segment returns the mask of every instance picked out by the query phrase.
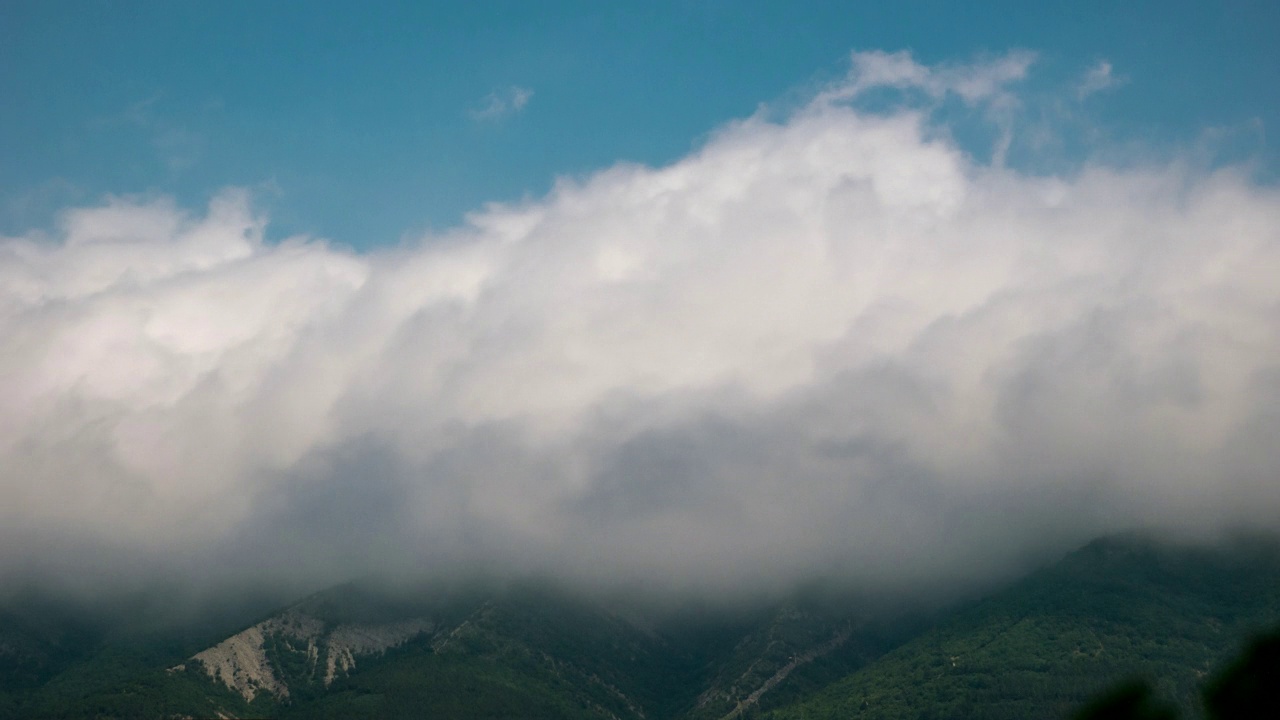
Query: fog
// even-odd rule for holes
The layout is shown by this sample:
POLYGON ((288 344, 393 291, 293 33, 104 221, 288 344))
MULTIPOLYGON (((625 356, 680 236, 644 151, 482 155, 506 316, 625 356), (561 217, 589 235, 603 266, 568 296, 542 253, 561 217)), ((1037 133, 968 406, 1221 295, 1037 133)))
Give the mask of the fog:
POLYGON ((1055 174, 1005 163, 1018 138, 1019 82, 1035 65, 1025 52, 970 65, 923 66, 904 54, 855 53, 849 75, 789 109, 768 109, 720 128, 685 158, 658 168, 623 163, 580 178, 562 178, 546 197, 479 208, 462 226, 364 253, 315 237, 265 242, 268 219, 247 191, 229 188, 203 208, 181 208, 165 197, 117 197, 65 210, 56 229, 0 240, 0 576, 49 578, 91 591, 163 579, 227 588, 264 583, 310 588, 369 574, 546 573, 597 587, 629 584, 696 593, 755 592, 825 576, 874 592, 935 591, 1003 578, 1102 534, 1142 528, 1207 538, 1239 528, 1270 531, 1280 522, 1280 192, 1237 167, 1210 168, 1177 154, 1111 163, 1101 151, 1055 174), (947 124, 958 116, 993 129, 990 153, 963 147, 947 124))

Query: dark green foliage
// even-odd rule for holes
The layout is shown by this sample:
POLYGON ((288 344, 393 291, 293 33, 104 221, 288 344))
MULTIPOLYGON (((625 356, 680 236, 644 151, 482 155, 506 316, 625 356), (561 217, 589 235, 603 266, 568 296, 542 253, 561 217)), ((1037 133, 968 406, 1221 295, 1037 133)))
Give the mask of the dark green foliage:
POLYGON ((544 685, 562 686, 578 704, 599 707, 622 719, 657 712, 669 717, 675 706, 691 701, 698 689, 696 661, 659 635, 646 633, 620 617, 546 587, 527 585, 514 587, 483 604, 446 640, 436 644, 436 652, 443 657, 484 657, 512 669, 526 677, 541 677, 544 685))
POLYGON ((1216 717, 1232 720, 1267 696, 1256 691, 1275 682, 1277 642, 1259 644, 1240 664, 1222 672, 1222 661, 1238 652, 1240 639, 1280 620, 1280 553, 1266 543, 1241 543, 1222 552, 1175 548, 1130 538, 1099 541, 989 597, 939 615, 935 622, 870 620, 854 603, 801 597, 756 612, 644 615, 617 603, 590 601, 542 583, 385 591, 351 584, 317 594, 291 607, 329 626, 429 618, 431 629, 382 654, 360 655, 353 673, 324 684, 325 637, 309 653, 309 642, 269 633, 264 645, 267 662, 290 690, 284 699, 263 691, 249 704, 186 658, 232 633, 112 630, 35 609, 0 617, 0 718, 116 718, 232 715, 289 718, 587 718, 717 720, 733 712, 739 720, 803 718, 1066 718, 1110 686, 1114 691, 1088 706, 1085 717, 1194 718, 1202 716, 1201 689, 1212 675, 1208 704, 1216 717))
POLYGON ((1222 552, 1163 547, 1134 538, 1100 540, 1006 590, 953 614, 942 624, 819 693, 770 716, 777 718, 987 718, 1064 717, 1120 677, 1151 678, 1156 693, 1190 714, 1200 714, 1199 688, 1204 676, 1237 649, 1238 640, 1280 619, 1280 559, 1273 549, 1247 544, 1222 552))
POLYGON ((13 601, 8 609, 0 610, 0 692, 7 694, 20 694, 39 687, 67 668, 86 658, 101 641, 102 632, 67 609, 48 604, 38 599, 13 601))
POLYGON ((1210 717, 1216 720, 1241 720, 1257 718, 1280 718, 1280 629, 1256 639, 1239 659, 1220 674, 1206 689, 1205 698, 1210 717))
POLYGON ((323 697, 309 703, 295 703, 283 709, 281 718, 515 718, 598 719, 610 716, 576 697, 572 687, 489 659, 418 654, 401 658, 355 674, 351 678, 339 682, 323 697))
MULTIPOLYGON (((1218 673, 1204 688, 1205 704, 1208 720, 1255 720, 1280 717, 1280 630, 1275 630, 1253 640, 1240 657, 1218 673)), ((1175 720, 1178 716, 1177 708, 1155 696, 1149 684, 1140 680, 1132 680, 1116 686, 1092 700, 1074 716, 1075 720, 1175 720)))
POLYGON ((249 708, 239 696, 208 680, 202 671, 167 671, 155 668, 149 651, 108 647, 58 677, 14 706, 12 714, 0 717, 31 718, 125 718, 168 717, 178 715, 205 717, 216 715, 221 709, 238 714, 249 712, 249 708))
POLYGON ((846 676, 884 653, 910 632, 910 624, 866 621, 843 606, 830 607, 820 603, 795 601, 786 604, 745 630, 740 640, 716 661, 717 671, 700 697, 700 703, 686 715, 691 720, 718 719, 734 710, 757 690, 785 671, 785 676, 752 704, 743 704, 742 711, 751 714, 790 704, 846 676))
POLYGON ((1090 702, 1074 716, 1075 720, 1175 720, 1178 716, 1177 708, 1168 702, 1158 698, 1148 683, 1140 680, 1134 680, 1121 684, 1090 702))
MULTIPOLYGON (((244 624, 243 616, 226 623, 221 612, 213 612, 210 619, 179 625, 160 621, 130 602, 122 607, 76 607, 34 594, 8 597, 7 607, 0 615, 0 648, 19 650, 6 659, 17 660, 0 672, 0 718, 127 718, 181 715, 210 716, 223 707, 239 712, 245 709, 243 699, 208 681, 202 673, 164 672, 196 651, 224 637, 230 629, 244 624)), ((0 668, 5 668, 6 652, 0 649, 0 668)))
MULTIPOLYGON (((657 711, 657 717, 670 717, 666 705, 690 702, 699 685, 688 678, 697 676, 696 662, 670 644, 595 606, 538 585, 525 584, 494 593, 482 601, 466 595, 451 606, 435 609, 450 618, 434 636, 423 635, 379 657, 362 658, 356 672, 321 691, 318 682, 302 693, 290 682, 292 698, 278 710, 281 717, 460 717, 635 718, 657 711)), ((267 654, 287 673, 306 669, 288 647, 276 641, 267 654)))

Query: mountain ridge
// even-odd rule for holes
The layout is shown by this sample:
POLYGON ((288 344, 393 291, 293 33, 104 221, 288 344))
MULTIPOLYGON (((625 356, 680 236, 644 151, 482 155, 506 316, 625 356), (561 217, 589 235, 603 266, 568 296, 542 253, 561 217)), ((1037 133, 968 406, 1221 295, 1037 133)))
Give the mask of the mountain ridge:
MULTIPOLYGON (((866 604, 808 592, 746 611, 653 611, 624 600, 579 595, 554 583, 532 581, 448 589, 385 589, 353 582, 321 591, 265 615, 226 637, 160 665, 166 650, 106 644, 39 681, 0 686, 0 717, 368 717, 569 718, 575 720, 726 720, 849 717, 881 718, 932 717, 1002 718, 1064 715, 1111 681, 1134 673, 1151 677, 1159 694, 1193 715, 1200 712, 1197 688, 1250 633, 1280 623, 1280 553, 1272 541, 1237 542, 1215 550, 1126 536, 1099 539, 990 594, 939 610, 890 614, 866 604)), ((5 628, 0 627, 0 669, 4 660, 5 628)))

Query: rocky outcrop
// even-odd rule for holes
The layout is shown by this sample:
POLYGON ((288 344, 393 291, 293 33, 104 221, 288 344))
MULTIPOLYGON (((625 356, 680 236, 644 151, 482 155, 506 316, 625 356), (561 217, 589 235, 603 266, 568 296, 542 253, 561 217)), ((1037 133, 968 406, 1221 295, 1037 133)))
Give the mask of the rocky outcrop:
POLYGON ((267 691, 279 697, 288 697, 288 686, 276 675, 266 654, 266 639, 274 635, 307 643, 309 654, 317 638, 323 633, 324 625, 320 620, 296 612, 287 612, 253 626, 196 655, 192 659, 200 662, 212 679, 219 681, 251 702, 260 691, 267 691))
POLYGON ((332 683, 339 672, 348 673, 356 666, 356 657, 380 654, 421 633, 430 631, 434 624, 428 619, 414 619, 400 622, 373 625, 367 624, 338 626, 327 636, 326 672, 323 680, 326 686, 332 683))
POLYGON ((726 714, 722 720, 734 720, 753 705, 757 704, 762 696, 782 682, 793 670, 802 665, 807 664, 837 648, 847 642, 851 633, 847 630, 839 632, 826 642, 793 657, 762 684, 751 692, 747 697, 739 701, 733 710, 726 714))
POLYGON ((267 652, 272 640, 282 643, 287 651, 305 653, 308 678, 312 680, 323 656, 323 682, 327 687, 340 674, 346 675, 354 668, 358 657, 379 655, 421 633, 431 630, 434 623, 424 618, 377 624, 345 624, 330 626, 318 618, 296 610, 290 610, 243 631, 193 656, 215 682, 221 682, 250 702, 263 691, 280 698, 288 698, 290 693, 286 679, 280 676, 267 652))

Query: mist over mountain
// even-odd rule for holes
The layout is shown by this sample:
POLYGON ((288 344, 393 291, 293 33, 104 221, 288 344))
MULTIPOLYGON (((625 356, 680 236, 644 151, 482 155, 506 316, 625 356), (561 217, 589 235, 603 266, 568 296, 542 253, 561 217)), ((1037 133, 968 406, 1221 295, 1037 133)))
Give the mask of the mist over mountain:
MULTIPOLYGON (((1274 539, 1244 538, 1216 547, 1168 543, 1131 535, 1099 539, 981 597, 929 609, 874 603, 829 587, 812 586, 769 601, 726 607, 723 603, 689 602, 658 606, 627 594, 601 595, 549 579, 395 586, 369 581, 346 583, 261 611, 195 614, 182 623, 147 623, 147 607, 116 608, 114 625, 95 624, 54 604, 0 602, 0 718, 271 717, 613 718, 687 720, 958 717, 966 720, 1069 716, 1108 687, 1135 678, 1145 683, 1152 701, 1193 718, 1205 717, 1204 691, 1218 686, 1251 637, 1280 623, 1280 546, 1274 539)), ((1231 701, 1245 714, 1213 717, 1267 717, 1250 711, 1267 685, 1237 676, 1231 701)))
POLYGON ((161 197, 124 196, 65 210, 56 229, 0 241, 0 574, 97 592, 162 580, 215 589, 265 583, 296 591, 366 575, 546 574, 598 589, 629 584, 706 595, 778 591, 817 576, 885 594, 952 592, 1006 578, 1098 535, 1137 527, 1208 538, 1240 527, 1273 532, 1280 514, 1280 192, 1238 167, 1209 168, 1183 157, 1113 161, 1098 155, 1061 174, 1006 162, 1009 149, 1028 151, 1020 83, 1035 70, 1035 55, 1021 51, 964 64, 923 65, 907 53, 854 52, 848 74, 792 108, 769 108, 721 127, 689 155, 662 167, 623 164, 558 183, 547 196, 477 209, 463 225, 387 248, 356 252, 317 237, 264 241, 265 218, 247 191, 230 189, 199 211, 161 197), (952 136, 961 121, 995 129, 992 152, 977 155, 952 136))

